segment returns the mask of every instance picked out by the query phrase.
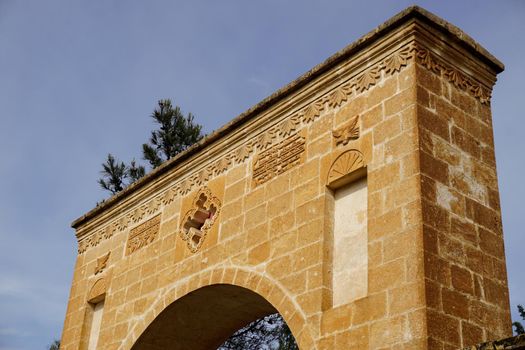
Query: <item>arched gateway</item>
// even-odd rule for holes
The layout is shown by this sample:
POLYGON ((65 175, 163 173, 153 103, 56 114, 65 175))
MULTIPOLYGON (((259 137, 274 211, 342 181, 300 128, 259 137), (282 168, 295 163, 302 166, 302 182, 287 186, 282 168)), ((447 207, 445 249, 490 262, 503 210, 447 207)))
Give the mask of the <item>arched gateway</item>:
POLYGON ((284 317, 301 349, 454 349, 511 334, 508 293, 491 122, 490 91, 503 65, 457 28, 415 6, 404 11, 220 129, 73 223, 80 244, 62 339, 62 349, 214 349, 237 328, 261 316, 278 311, 284 317))

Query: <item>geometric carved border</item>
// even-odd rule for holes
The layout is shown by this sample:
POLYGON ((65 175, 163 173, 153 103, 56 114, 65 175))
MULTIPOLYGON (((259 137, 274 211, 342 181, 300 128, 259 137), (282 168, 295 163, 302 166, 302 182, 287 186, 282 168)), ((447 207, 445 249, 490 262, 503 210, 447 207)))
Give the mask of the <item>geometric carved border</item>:
POLYGON ((111 238, 115 232, 121 232, 127 229, 129 225, 139 221, 146 215, 152 215, 159 212, 163 206, 170 204, 178 195, 183 196, 190 192, 195 186, 202 186, 211 179, 225 172, 236 164, 244 163, 257 150, 264 150, 294 134, 300 131, 302 125, 307 125, 313 122, 325 110, 337 108, 351 96, 360 95, 376 85, 385 77, 399 72, 413 60, 427 69, 442 76, 458 88, 470 94, 476 98, 483 104, 490 104, 491 91, 458 70, 436 57, 428 50, 415 44, 411 43, 390 54, 381 61, 343 83, 336 88, 290 114, 278 124, 264 131, 254 138, 229 151, 218 159, 186 177, 182 178, 177 182, 140 207, 121 216, 87 237, 79 241, 78 252, 80 254, 97 245, 103 240, 111 238))

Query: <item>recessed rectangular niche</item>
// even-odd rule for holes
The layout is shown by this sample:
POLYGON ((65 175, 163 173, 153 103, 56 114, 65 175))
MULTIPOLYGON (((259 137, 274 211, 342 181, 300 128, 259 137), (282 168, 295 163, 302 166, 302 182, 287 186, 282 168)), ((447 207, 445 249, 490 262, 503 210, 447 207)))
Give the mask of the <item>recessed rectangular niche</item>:
POLYGON ((99 337, 100 330, 102 318, 104 307, 104 300, 101 301, 95 304, 90 304, 91 309, 91 324, 89 328, 89 335, 88 346, 87 350, 97 350, 97 344, 99 337))
POLYGON ((368 287, 368 244, 367 221, 367 178, 363 177, 336 189, 334 193, 335 200, 334 211, 334 241, 333 264, 333 303, 334 307, 354 301, 367 295, 368 287))

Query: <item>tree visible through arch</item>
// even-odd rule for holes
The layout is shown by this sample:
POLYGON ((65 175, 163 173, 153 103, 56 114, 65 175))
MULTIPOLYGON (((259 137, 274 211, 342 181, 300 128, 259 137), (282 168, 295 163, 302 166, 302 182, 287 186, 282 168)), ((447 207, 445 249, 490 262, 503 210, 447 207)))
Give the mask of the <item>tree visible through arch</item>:
POLYGON ((275 307, 261 295, 250 289, 230 284, 211 284, 197 289, 179 298, 164 308, 146 328, 132 346, 131 350, 162 350, 166 349, 179 350, 207 350, 211 349, 232 350, 248 349, 253 350, 298 350, 296 342, 288 326, 275 307))
POLYGON ((252 322, 237 331, 220 346, 217 350, 242 350, 246 349, 261 350, 299 350, 294 337, 285 321, 279 313, 274 313, 252 322))

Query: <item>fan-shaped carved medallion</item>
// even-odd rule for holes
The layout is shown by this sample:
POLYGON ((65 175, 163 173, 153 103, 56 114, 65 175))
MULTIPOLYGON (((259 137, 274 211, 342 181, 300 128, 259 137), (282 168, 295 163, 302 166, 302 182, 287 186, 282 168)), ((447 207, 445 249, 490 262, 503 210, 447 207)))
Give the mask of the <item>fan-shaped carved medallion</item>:
POLYGON ((107 283, 105 278, 99 278, 93 285, 88 294, 87 301, 91 303, 97 303, 104 299, 107 289, 107 283))
POLYGON ((365 164, 361 152, 354 150, 349 150, 339 155, 333 163, 330 169, 328 174, 328 178, 327 182, 329 185, 365 167, 365 164))

